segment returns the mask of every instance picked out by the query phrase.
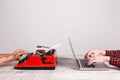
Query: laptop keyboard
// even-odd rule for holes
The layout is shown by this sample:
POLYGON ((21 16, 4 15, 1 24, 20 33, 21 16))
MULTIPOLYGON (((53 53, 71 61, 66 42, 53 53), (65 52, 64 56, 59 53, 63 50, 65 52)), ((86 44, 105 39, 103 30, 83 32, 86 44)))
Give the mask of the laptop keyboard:
POLYGON ((94 64, 88 65, 88 61, 84 59, 80 59, 81 65, 83 68, 94 68, 95 67, 94 64))

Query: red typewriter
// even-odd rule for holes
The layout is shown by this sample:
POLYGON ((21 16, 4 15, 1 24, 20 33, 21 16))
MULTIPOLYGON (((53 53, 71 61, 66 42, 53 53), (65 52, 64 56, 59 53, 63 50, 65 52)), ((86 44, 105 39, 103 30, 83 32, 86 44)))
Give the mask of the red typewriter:
POLYGON ((35 49, 37 50, 33 53, 31 53, 26 56, 21 60, 20 59, 19 63, 14 66, 14 69, 18 69, 31 70, 36 69, 39 70, 37 69, 46 70, 54 70, 56 66, 56 50, 55 49, 51 49, 47 51, 46 51, 43 49, 35 49))

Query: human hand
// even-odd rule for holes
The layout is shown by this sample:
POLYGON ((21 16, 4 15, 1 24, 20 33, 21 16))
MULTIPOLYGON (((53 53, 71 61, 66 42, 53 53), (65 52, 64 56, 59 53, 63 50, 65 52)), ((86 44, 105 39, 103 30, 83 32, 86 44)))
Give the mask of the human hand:
POLYGON ((110 57, 108 56, 104 56, 100 55, 98 56, 94 56, 90 57, 90 59, 88 61, 88 65, 90 65, 94 63, 98 62, 101 63, 99 62, 104 62, 108 61, 109 63, 110 57))
POLYGON ((105 50, 92 50, 88 51, 85 55, 85 59, 89 59, 91 57, 98 55, 105 55, 106 51, 105 53, 105 50))
POLYGON ((26 50, 20 49, 15 50, 9 57, 9 60, 13 61, 16 60, 20 60, 21 56, 24 54, 28 54, 30 53, 26 50))

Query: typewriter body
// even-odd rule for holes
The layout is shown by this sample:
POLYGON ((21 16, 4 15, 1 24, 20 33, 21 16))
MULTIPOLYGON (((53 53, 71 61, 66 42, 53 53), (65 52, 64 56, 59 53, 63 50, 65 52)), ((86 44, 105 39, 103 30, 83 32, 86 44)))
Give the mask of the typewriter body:
POLYGON ((56 66, 56 50, 55 49, 51 49, 47 51, 44 49, 39 49, 41 48, 37 49, 36 50, 36 51, 27 55, 22 59, 18 62, 19 63, 15 65, 14 68, 15 69, 25 69, 23 70, 28 69, 28 70, 33 69, 31 70, 36 69, 38 70, 39 69, 44 70, 48 69, 46 70, 54 70, 56 66))

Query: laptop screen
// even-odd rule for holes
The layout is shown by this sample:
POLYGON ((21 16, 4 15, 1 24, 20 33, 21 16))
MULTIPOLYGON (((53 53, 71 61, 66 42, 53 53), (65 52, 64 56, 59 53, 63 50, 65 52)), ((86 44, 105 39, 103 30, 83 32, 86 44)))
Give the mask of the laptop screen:
POLYGON ((80 65, 76 56, 73 48, 72 43, 70 37, 69 38, 69 42, 73 55, 76 62, 78 66, 79 68, 80 66, 80 65))
POLYGON ((69 38, 69 42, 73 55, 75 59, 76 61, 77 59, 77 58, 74 51, 72 44, 70 37, 69 38))

